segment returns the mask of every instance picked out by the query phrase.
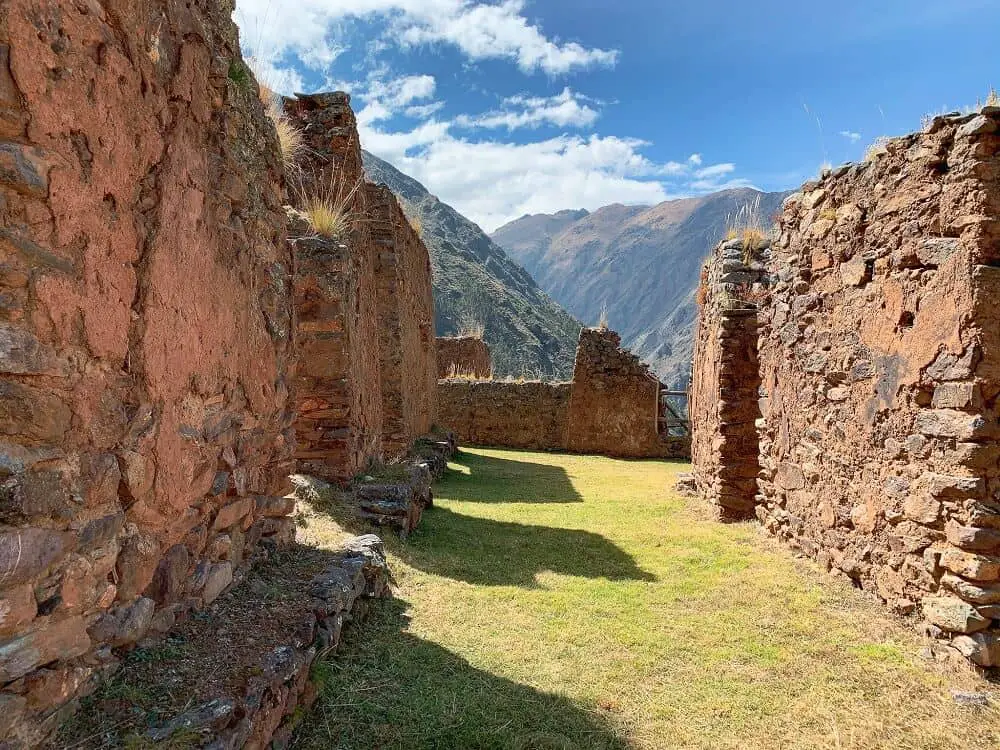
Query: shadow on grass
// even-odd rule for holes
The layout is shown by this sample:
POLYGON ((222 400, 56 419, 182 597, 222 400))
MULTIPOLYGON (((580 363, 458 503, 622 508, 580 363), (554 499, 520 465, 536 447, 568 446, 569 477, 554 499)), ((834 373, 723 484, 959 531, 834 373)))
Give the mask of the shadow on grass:
POLYGON ((296 749, 389 750, 626 750, 630 745, 597 710, 579 706, 565 698, 526 686, 476 668, 446 648, 408 633, 407 603, 397 599, 376 605, 365 625, 348 629, 339 655, 314 667, 314 678, 321 683, 321 692, 313 711, 302 720, 293 745, 296 749))
POLYGON ((588 531, 496 521, 456 513, 446 508, 436 507, 426 511, 421 525, 406 544, 391 543, 392 551, 412 566, 429 573, 473 584, 488 585, 513 585, 534 588, 536 574, 545 571, 584 577, 623 580, 655 581, 656 577, 639 568, 632 557, 604 537, 588 531))
POLYGON ((468 502, 505 503, 519 502, 526 503, 582 503, 582 497, 574 488, 565 469, 547 464, 527 462, 459 451, 451 460, 451 466, 435 489, 436 495, 468 502), (462 466, 465 471, 453 467, 462 466))

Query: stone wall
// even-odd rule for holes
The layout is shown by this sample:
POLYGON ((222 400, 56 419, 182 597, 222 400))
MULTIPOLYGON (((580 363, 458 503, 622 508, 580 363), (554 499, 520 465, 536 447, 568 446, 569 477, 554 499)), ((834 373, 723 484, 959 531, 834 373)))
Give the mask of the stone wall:
POLYGON ((473 381, 453 379, 440 381, 438 385, 440 422, 455 433, 461 443, 544 450, 563 450, 572 384, 568 383, 473 381))
POLYGON ((100 4, 7 0, 0 8, 0 426, 0 732, 12 747, 34 743, 59 717, 59 707, 117 659, 111 647, 127 646, 152 629, 166 629, 180 611, 212 600, 229 585, 261 537, 286 538, 293 530, 284 494, 292 445, 287 376, 293 329, 289 289, 292 257, 283 236, 282 181, 276 138, 241 63, 231 3, 109 0, 100 4))
POLYGON ((368 219, 376 250, 376 269, 379 316, 380 358, 383 416, 383 447, 388 460, 398 459, 410 448, 416 438, 430 431, 436 410, 437 366, 435 340, 433 336, 434 312, 430 258, 427 249, 405 215, 393 193, 386 186, 369 184, 365 186, 368 219))
POLYGON ((559 383, 496 381, 441 380, 438 387, 441 424, 454 431, 461 442, 493 446, 557 450, 625 457, 688 457, 691 443, 687 438, 661 437, 658 433, 660 383, 635 356, 619 348, 619 335, 609 330, 584 329, 581 334, 573 383, 559 383))
POLYGON ((741 238, 724 242, 716 249, 702 279, 699 318, 695 336, 694 368, 690 390, 689 416, 692 424, 692 473, 697 492, 712 503, 724 520, 753 517, 759 469, 759 451, 756 421, 760 416, 757 397, 760 380, 758 356, 758 316, 755 298, 762 291, 763 267, 757 256, 767 251, 767 243, 757 243, 751 237, 746 243, 741 238))
MULTIPOLYGON (((299 471, 330 480, 344 479, 358 473, 370 460, 383 458, 383 408, 380 375, 380 319, 376 246, 370 221, 355 221, 349 236, 342 241, 318 236, 300 219, 290 224, 296 258, 295 303, 298 319, 298 348, 300 360, 295 381, 297 457, 299 471)), ((346 210, 354 216, 366 216, 367 206, 356 121, 346 93, 308 95, 285 101, 289 118, 302 129, 308 151, 299 167, 300 192, 313 191, 346 199, 346 210)))
POLYGON ((442 379, 458 376, 488 379, 492 377, 492 362, 490 349, 482 338, 470 336, 462 337, 438 337, 437 343, 438 377, 442 379))
POLYGON ((772 293, 759 304, 761 397, 759 494, 756 513, 768 530, 874 593, 899 612, 919 611, 953 647, 982 666, 1000 665, 1000 453, 997 399, 1000 389, 1000 175, 1000 108, 988 108, 974 115, 936 118, 923 132, 890 141, 866 163, 840 168, 787 199, 780 222, 780 236, 768 265, 772 293))
POLYGON ((572 392, 566 428, 565 446, 568 451, 626 457, 686 457, 690 455, 690 441, 686 438, 661 437, 658 429, 661 384, 651 370, 629 351, 621 348, 619 334, 608 329, 585 329, 581 333, 576 355, 572 392))

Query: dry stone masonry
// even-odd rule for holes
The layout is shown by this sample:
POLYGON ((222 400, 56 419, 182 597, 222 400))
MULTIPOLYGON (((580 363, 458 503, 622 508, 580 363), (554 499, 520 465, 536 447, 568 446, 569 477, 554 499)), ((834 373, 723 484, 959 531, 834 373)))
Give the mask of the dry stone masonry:
POLYGON ((440 420, 452 428, 463 442, 486 445, 593 453, 622 457, 688 457, 690 449, 689 438, 659 435, 658 425, 661 385, 654 375, 631 353, 620 348, 618 333, 605 329, 582 329, 578 347, 573 381, 568 383, 481 381, 456 378, 439 381, 440 420))
MULTIPOLYGON (((891 140, 867 163, 842 167, 787 199, 767 265, 769 291, 757 303, 759 368, 736 365, 740 353, 755 347, 750 325, 727 329, 721 294, 711 286, 701 322, 694 380, 695 475, 703 495, 735 497, 740 511, 754 501, 756 515, 768 530, 884 599, 895 611, 921 613, 929 630, 981 667, 1000 665, 1000 348, 1000 108, 989 107, 974 115, 937 117, 920 133, 891 140), (752 436, 745 426, 755 407, 760 407, 756 433, 759 473, 754 500, 744 479, 752 464, 752 436), (738 425, 738 450, 729 445, 729 426, 738 425)), ((733 260, 724 246, 712 260, 722 274, 733 260)))
POLYGON ((322 195, 343 203, 350 230, 342 239, 317 236, 300 217, 291 217, 291 231, 297 262, 295 290, 300 358, 296 381, 298 460, 301 471, 329 480, 343 480, 359 472, 372 461, 393 461, 403 456, 416 438, 430 431, 436 409, 436 357, 433 330, 433 294, 429 253, 389 189, 365 183, 356 121, 347 93, 304 94, 286 102, 286 112, 305 134, 307 153, 300 166, 301 192, 322 195))
POLYGON ((491 379, 493 370, 491 353, 489 347, 481 337, 471 336, 457 336, 455 337, 438 337, 437 342, 438 377, 442 379, 458 376, 475 379, 491 379))
MULTIPOLYGON (((380 365, 377 254, 370 221, 353 221, 349 236, 341 239, 318 236, 303 219, 293 217, 289 227, 296 259, 295 302, 298 324, 298 349, 300 360, 295 381, 297 458, 299 470, 328 480, 346 479, 383 454, 382 431, 383 419, 380 365)), ((308 154, 299 166, 300 192, 314 191, 335 201, 339 198, 349 216, 364 217, 366 205, 360 147, 355 118, 346 93, 302 95, 285 103, 288 116, 303 132, 308 154)))
POLYGON ((290 293, 292 256, 284 237, 281 172, 275 134, 242 67, 230 2, 51 2, 8 0, 0 6, 0 563, 0 737, 7 747, 31 746, 61 719, 60 707, 118 661, 117 652, 152 631, 166 630, 184 611, 210 603, 232 584, 263 539, 285 542, 295 533, 285 492, 294 436, 288 392, 294 329, 290 293))
POLYGON ((703 298, 695 338, 695 368, 691 385, 689 411, 698 428, 692 436, 693 480, 698 493, 714 504, 722 518, 737 519, 753 517, 759 469, 757 428, 759 374, 757 298, 763 289, 764 268, 759 259, 768 250, 769 242, 738 238, 723 243, 717 250, 702 282, 703 298))

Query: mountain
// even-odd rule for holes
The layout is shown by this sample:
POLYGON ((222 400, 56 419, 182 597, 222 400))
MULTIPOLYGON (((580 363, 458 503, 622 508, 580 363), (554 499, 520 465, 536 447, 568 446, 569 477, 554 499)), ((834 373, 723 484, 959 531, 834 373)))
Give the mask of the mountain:
POLYGON ((363 152, 364 168, 368 181, 387 185, 400 200, 407 214, 419 228, 430 253, 434 278, 437 336, 455 335, 463 329, 483 327, 485 340, 493 353, 494 375, 551 379, 570 379, 581 324, 543 292, 525 270, 515 262, 475 224, 428 192, 423 185, 368 152, 363 152))
POLYGON ((587 323, 595 324, 605 310, 608 324, 621 333, 624 344, 652 366, 666 384, 684 387, 689 377, 694 324, 697 312, 694 299, 703 260, 724 236, 728 218, 760 196, 759 214, 768 223, 788 193, 763 193, 743 187, 699 197, 669 201, 653 206, 610 205, 591 213, 563 211, 553 215, 529 215, 499 228, 491 237, 530 273, 542 288, 571 313, 587 323))

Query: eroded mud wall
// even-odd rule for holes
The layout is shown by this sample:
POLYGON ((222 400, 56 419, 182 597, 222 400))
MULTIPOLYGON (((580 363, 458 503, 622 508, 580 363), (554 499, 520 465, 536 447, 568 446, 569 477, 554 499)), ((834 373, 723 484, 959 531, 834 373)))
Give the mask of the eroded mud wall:
POLYGON ((30 744, 58 718, 58 708, 117 657, 111 648, 131 644, 151 630, 165 630, 181 610, 209 602, 238 577, 242 563, 262 537, 286 538, 293 531, 283 495, 292 445, 287 376, 293 331, 289 286, 292 259, 283 235, 282 179, 273 127, 266 121, 251 77, 243 69, 229 2, 55 2, 8 0, 0 8, 0 479, 0 733, 30 744))

